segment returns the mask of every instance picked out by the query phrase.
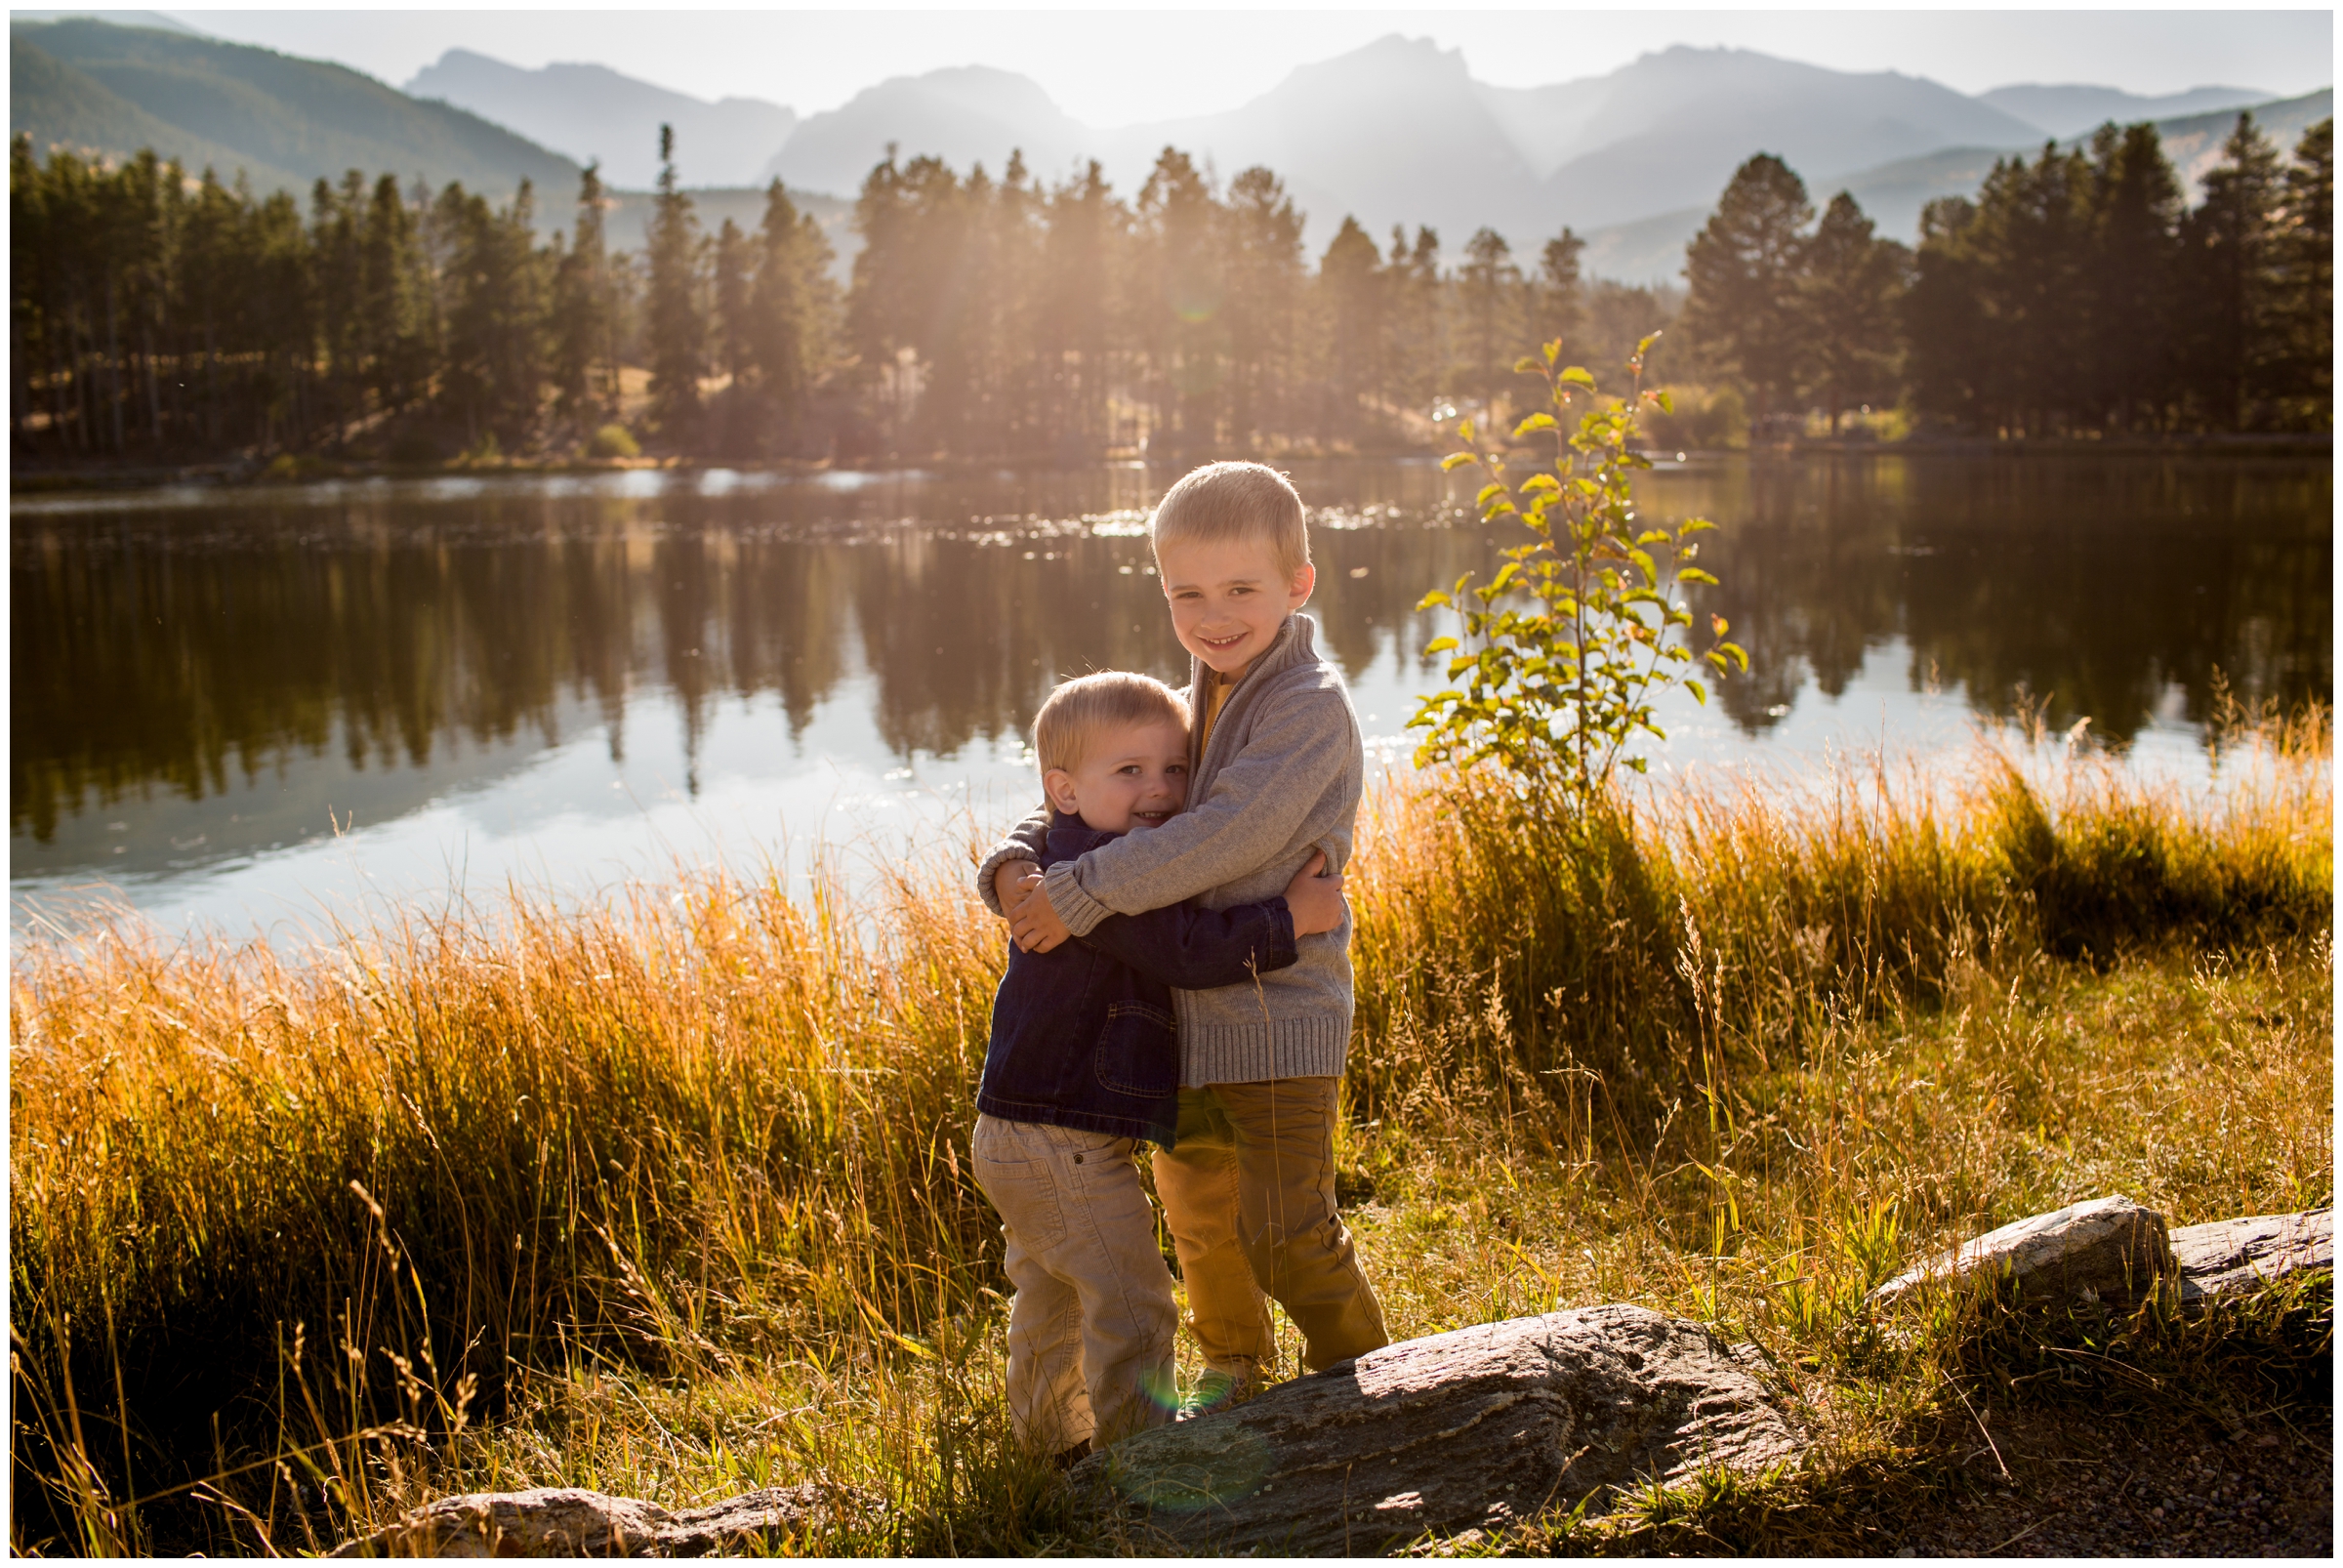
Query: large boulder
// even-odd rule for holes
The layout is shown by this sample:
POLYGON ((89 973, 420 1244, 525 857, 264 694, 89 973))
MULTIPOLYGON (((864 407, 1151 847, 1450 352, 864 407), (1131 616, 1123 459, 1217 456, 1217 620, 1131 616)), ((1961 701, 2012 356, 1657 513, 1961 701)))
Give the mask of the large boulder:
POLYGON ((336 1548, 333 1557, 691 1556, 753 1550, 804 1528, 816 1510, 831 1501, 830 1489, 810 1484, 751 1492, 702 1508, 671 1511, 647 1502, 571 1488, 457 1496, 440 1500, 409 1513, 386 1529, 336 1548))
POLYGON ((2005 1225, 1886 1281, 1871 1293, 1870 1300, 1882 1305, 1926 1285, 1998 1279, 2013 1282, 2020 1294, 2029 1299, 2128 1300, 2142 1294, 2175 1269, 2163 1217, 2119 1195, 2078 1203, 2005 1225))
POLYGON ((2182 1304, 2194 1306, 2218 1297, 2245 1292, 2298 1273, 2333 1270, 2332 1206, 2305 1213, 2241 1217, 2180 1228, 2170 1232, 2170 1243, 2178 1267, 2182 1304))
POLYGON ((1276 1387, 1236 1410, 1141 1433, 1083 1462, 1072 1477, 1118 1510, 1142 1541, 1194 1553, 1358 1554, 1383 1552, 1426 1533, 1493 1529, 1585 1501, 1599 1513, 1609 1489, 1645 1480, 1673 1481, 1709 1466, 1753 1470, 1798 1460, 1806 1443, 1751 1366, 1702 1326, 1636 1306, 1605 1305, 1486 1325, 1395 1344, 1276 1387))

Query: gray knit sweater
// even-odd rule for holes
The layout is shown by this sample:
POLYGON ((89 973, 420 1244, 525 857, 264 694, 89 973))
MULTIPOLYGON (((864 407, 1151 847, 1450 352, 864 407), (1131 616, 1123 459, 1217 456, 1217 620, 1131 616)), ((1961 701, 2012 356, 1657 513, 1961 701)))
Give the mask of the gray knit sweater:
MULTIPOLYGON (((1327 851, 1329 871, 1341 871, 1349 859, 1365 767, 1357 719, 1340 673, 1317 655, 1313 620, 1297 612, 1224 701, 1203 756, 1193 756, 1188 809, 1163 824, 1051 867, 1043 885, 1054 911, 1077 937, 1113 913, 1135 914, 1193 898, 1216 910, 1279 895, 1315 848, 1327 851)), ((1353 978, 1347 951, 1352 928, 1348 917, 1337 930, 1299 938, 1297 963, 1246 984, 1206 991, 1174 991, 1184 1087, 1342 1074, 1353 1009, 1353 978)), ((1039 859, 1048 821, 1046 810, 1028 818, 983 861, 977 876, 982 898, 999 913, 993 874, 1007 859, 1039 859)), ((1204 666, 1194 662, 1189 696, 1199 693, 1204 666)))

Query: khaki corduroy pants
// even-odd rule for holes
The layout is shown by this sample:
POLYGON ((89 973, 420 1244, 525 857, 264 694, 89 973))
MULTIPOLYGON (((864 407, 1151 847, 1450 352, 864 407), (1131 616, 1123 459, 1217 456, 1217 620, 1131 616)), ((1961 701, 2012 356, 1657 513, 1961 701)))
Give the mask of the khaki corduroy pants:
POLYGON ((1007 1273, 1014 1287, 1009 1322, 1007 1395, 1013 1428, 1032 1451, 1054 1456, 1088 1439, 1100 1446, 1169 1420, 1176 1401, 1174 1353, 1178 1317, 1172 1282, 1159 1249, 1153 1212, 1133 1160, 1133 1138, 979 1115, 970 1142, 975 1178, 1005 1221, 1007 1273))

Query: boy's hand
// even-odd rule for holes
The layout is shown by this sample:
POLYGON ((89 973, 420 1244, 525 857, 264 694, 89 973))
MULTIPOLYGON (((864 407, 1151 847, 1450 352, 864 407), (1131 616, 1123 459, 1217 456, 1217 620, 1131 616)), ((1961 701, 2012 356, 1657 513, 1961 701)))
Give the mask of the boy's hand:
POLYGON ((994 885, 997 900, 1005 918, 1010 917, 1032 888, 1038 887, 1043 879, 1043 873, 1035 861, 1023 859, 1011 859, 1003 862, 996 870, 994 885))
POLYGON ((995 890, 1005 915, 1010 921, 1012 938, 1027 952, 1046 953, 1064 942, 1071 934, 1058 918, 1043 889, 1044 874, 1033 861, 1013 860, 1006 862, 996 870, 995 890))
POLYGON ((1004 907, 1008 909, 1012 938, 1028 953, 1047 953, 1069 939, 1071 933, 1057 915, 1043 887, 1042 875, 1036 867, 1029 878, 1023 879, 1017 904, 1011 909, 1005 899, 1004 907))
POLYGON ((1333 931, 1340 927, 1347 915, 1342 891, 1343 880, 1340 874, 1322 875, 1328 856, 1318 849, 1283 892, 1292 917, 1296 937, 1333 931))

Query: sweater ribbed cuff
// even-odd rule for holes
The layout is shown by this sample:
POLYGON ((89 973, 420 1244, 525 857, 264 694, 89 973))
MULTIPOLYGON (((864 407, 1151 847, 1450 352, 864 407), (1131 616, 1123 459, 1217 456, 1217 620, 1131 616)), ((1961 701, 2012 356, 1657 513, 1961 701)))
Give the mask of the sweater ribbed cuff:
POLYGON ((1073 936, 1085 936, 1106 918, 1117 912, 1086 892, 1076 880, 1073 861, 1060 861, 1048 868, 1045 876, 1044 888, 1053 910, 1073 936))
POLYGON ((1196 1088, 1224 1083, 1248 1083, 1300 1077, 1341 1077, 1352 1020, 1347 1014, 1324 1014, 1235 1025, 1197 1025, 1183 1018, 1180 1039, 1182 1087, 1196 1088))

